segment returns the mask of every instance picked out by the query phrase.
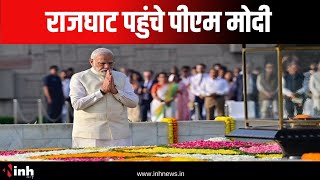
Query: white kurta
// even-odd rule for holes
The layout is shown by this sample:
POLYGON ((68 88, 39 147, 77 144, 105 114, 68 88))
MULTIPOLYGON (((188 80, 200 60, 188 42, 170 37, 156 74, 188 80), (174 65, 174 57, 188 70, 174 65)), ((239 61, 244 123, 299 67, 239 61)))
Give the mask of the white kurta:
POLYGON ((108 93, 104 95, 99 91, 104 78, 92 68, 91 69, 77 73, 72 78, 70 84, 70 92, 71 102, 74 109, 74 120, 72 136, 73 138, 73 147, 103 147, 116 144, 118 140, 130 141, 130 132, 127 114, 127 106, 132 108, 138 105, 138 96, 135 94, 129 81, 124 74, 116 71, 112 71, 115 84, 119 94, 114 94, 108 93))
POLYGON ((316 72, 315 74, 311 75, 309 83, 309 88, 312 93, 313 107, 318 110, 320 110, 320 72, 316 72))

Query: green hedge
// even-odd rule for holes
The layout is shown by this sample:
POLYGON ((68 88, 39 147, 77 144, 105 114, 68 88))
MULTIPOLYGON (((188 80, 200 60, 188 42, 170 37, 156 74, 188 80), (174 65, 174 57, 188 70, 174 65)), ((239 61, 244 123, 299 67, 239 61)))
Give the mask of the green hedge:
POLYGON ((14 118, 12 117, 4 116, 0 116, 0 124, 14 124, 14 118))

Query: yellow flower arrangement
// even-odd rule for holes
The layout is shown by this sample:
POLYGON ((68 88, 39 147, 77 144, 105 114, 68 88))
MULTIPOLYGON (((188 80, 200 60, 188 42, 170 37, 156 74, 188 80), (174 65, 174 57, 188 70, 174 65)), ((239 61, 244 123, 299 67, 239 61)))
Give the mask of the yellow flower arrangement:
POLYGON ((201 159, 196 158, 192 158, 182 157, 174 157, 170 159, 172 160, 170 161, 176 161, 181 162, 188 161, 186 162, 193 161, 206 161, 201 159))
POLYGON ((221 121, 225 122, 225 134, 228 134, 234 130, 235 130, 235 122, 233 118, 229 116, 219 116, 215 118, 215 121, 221 121))
POLYGON ((178 143, 178 126, 177 122, 175 118, 164 118, 160 121, 163 122, 169 123, 168 124, 168 140, 169 144, 178 143))
MULTIPOLYGON (((17 160, 36 161, 74 161, 72 162, 81 161, 151 161, 230 161, 261 159, 266 160, 280 160, 282 157, 281 150, 276 143, 251 143, 226 141, 224 140, 211 138, 210 140, 199 140, 165 146, 140 146, 118 147, 96 148, 77 148, 73 149, 55 148, 30 149, 11 151, 0 151, 0 160, 5 161, 17 160)), ((303 155, 303 160, 316 160, 320 161, 320 153, 308 153, 303 155)), ((173 136, 178 136, 174 133, 174 127, 172 123, 170 123, 172 127, 171 136, 172 140, 174 140, 173 136)), ((174 122, 174 119, 165 118, 164 122, 174 122)))
POLYGON ((140 149, 124 150, 124 152, 141 153, 161 154, 179 154, 183 153, 188 154, 214 154, 233 155, 237 155, 241 153, 239 152, 234 150, 216 149, 186 149, 178 148, 160 147, 156 147, 152 148, 145 149, 145 148, 140 149))
POLYGON ((282 154, 257 154, 256 157, 264 159, 262 158, 269 158, 267 159, 272 158, 270 159, 275 158, 282 158, 282 154))

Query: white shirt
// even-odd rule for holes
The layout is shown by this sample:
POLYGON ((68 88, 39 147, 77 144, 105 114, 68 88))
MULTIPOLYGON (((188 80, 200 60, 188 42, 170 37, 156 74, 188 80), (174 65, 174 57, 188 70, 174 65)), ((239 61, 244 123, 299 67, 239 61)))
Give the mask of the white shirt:
POLYGON ((252 75, 251 74, 247 74, 247 80, 248 84, 247 89, 247 94, 253 94, 253 89, 254 85, 252 75))
POLYGON ((212 79, 212 78, 208 76, 208 77, 204 79, 204 84, 203 82, 200 88, 201 88, 201 95, 204 96, 209 96, 214 93, 220 95, 226 95, 229 91, 229 86, 227 81, 226 80, 219 77, 215 78, 217 79, 212 79))
MULTIPOLYGON (((81 83, 79 79, 76 79, 80 76, 75 76, 77 77, 72 77, 70 84, 70 91, 71 103, 74 109, 77 110, 83 110, 91 106, 98 101, 103 98, 104 95, 99 90, 92 94, 87 94, 87 93, 84 87, 81 83)), ((130 83, 128 77, 124 86, 124 90, 122 91, 118 89, 117 88, 118 93, 113 95, 119 102, 126 106, 130 108, 133 108, 137 106, 139 100, 137 95, 135 94, 133 89, 130 83)), ((92 72, 93 72, 99 76, 97 72, 92 68, 91 67, 92 72)), ((103 81, 103 77, 99 77, 101 80, 101 84, 103 81)))
MULTIPOLYGON (((247 88, 247 94, 253 94, 253 90, 254 84, 253 80, 252 75, 251 73, 247 73, 246 75, 247 81, 247 85, 248 83, 247 88)), ((244 76, 243 71, 242 71, 238 74, 242 75, 242 79, 244 76)))
POLYGON ((181 75, 181 79, 182 83, 183 83, 188 87, 191 83, 191 76, 186 77, 182 77, 181 75))
POLYGON ((65 98, 68 98, 70 93, 70 79, 66 79, 62 80, 62 87, 63 93, 65 98))
POLYGON ((205 74, 201 74, 199 73, 191 77, 190 90, 192 94, 196 96, 200 96, 201 92, 201 88, 200 87, 204 82, 204 81, 208 75, 209 74, 203 73, 205 74))
POLYGON ((309 83, 309 88, 312 93, 313 97, 315 97, 319 98, 320 96, 320 72, 318 72, 314 73, 313 75, 311 75, 309 83))

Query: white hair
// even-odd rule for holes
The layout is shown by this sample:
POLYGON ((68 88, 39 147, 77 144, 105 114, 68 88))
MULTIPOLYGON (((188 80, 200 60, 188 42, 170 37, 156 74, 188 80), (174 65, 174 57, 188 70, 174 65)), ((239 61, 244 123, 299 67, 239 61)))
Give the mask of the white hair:
POLYGON ((95 56, 102 55, 111 55, 112 57, 112 59, 114 59, 114 55, 112 51, 108 49, 104 48, 99 48, 97 49, 96 49, 92 52, 90 57, 91 59, 95 59, 97 57, 95 56))

